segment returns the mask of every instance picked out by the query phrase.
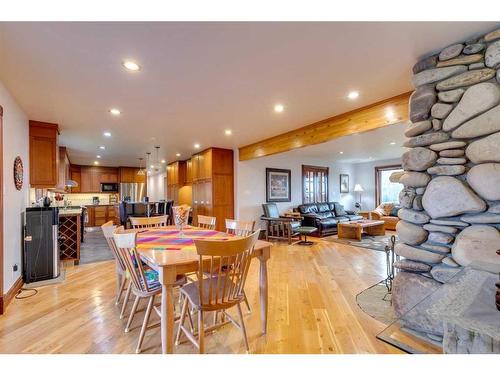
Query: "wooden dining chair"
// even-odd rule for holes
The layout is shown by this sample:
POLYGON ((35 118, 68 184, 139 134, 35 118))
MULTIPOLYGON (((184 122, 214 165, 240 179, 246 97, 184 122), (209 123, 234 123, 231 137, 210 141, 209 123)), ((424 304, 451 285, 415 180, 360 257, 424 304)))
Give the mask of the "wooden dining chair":
MULTIPOLYGON (((136 249, 137 230, 126 230, 122 227, 117 227, 113 233, 113 237, 117 248, 120 255, 124 261, 126 268, 130 276, 132 286, 131 291, 136 297, 134 301, 130 315, 125 328, 125 332, 129 332, 134 317, 141 299, 147 299, 147 305, 145 314, 141 328, 136 349, 136 353, 140 353, 145 333, 148 329, 158 326, 159 322, 149 327, 148 325, 151 313, 154 310, 161 318, 161 312, 154 304, 155 296, 161 295, 162 291, 157 272, 144 266, 136 249)), ((175 286, 183 286, 186 282, 185 277, 179 277, 175 286)))
POLYGON ((205 332, 212 331, 227 323, 215 323, 211 326, 205 328, 203 315, 207 312, 220 312, 242 332, 247 352, 250 351, 242 312, 240 304, 244 299, 243 291, 246 280, 254 246, 258 239, 259 231, 248 236, 224 241, 216 240, 194 240, 199 257, 198 280, 187 284, 181 287, 181 293, 184 297, 176 339, 177 346, 183 333, 198 349, 200 353, 204 353, 204 338, 205 332), (185 317, 191 317, 191 310, 198 313, 198 334, 194 332, 193 328, 189 329, 184 326, 185 317), (237 305, 240 323, 227 313, 227 309, 237 305))
POLYGON ((103 233, 108 245, 112 252, 115 259, 116 266, 117 282, 117 295, 115 304, 118 305, 124 290, 125 290, 125 294, 122 307, 120 314, 120 319, 124 318, 124 315, 128 302, 132 286, 129 280, 127 279, 126 268, 124 261, 121 256, 117 248, 113 237, 113 233, 116 228, 113 221, 109 221, 101 226, 103 233))
POLYGON ((152 228, 159 227, 163 227, 167 225, 168 217, 168 215, 162 215, 164 216, 141 217, 129 217, 132 227, 132 228, 137 229, 152 228))
POLYGON ((249 221, 229 219, 225 219, 226 233, 231 234, 238 236, 247 236, 253 233, 255 225, 255 221, 249 221))
POLYGON ((214 230, 215 230, 216 224, 216 217, 206 216, 202 215, 198 215, 197 217, 198 223, 198 227, 205 229, 214 230))

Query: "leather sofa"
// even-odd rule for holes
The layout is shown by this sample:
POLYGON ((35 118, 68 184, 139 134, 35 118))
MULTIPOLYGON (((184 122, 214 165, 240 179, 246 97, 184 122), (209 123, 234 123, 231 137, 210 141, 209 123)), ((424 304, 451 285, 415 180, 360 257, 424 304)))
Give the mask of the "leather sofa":
POLYGON ((317 203, 303 204, 298 206, 297 210, 301 213, 303 226, 308 226, 315 227, 319 230, 313 234, 321 237, 338 233, 337 232, 337 224, 341 222, 355 221, 363 219, 363 217, 354 213, 354 212, 345 210, 341 204, 337 202, 330 202, 326 203, 317 203))

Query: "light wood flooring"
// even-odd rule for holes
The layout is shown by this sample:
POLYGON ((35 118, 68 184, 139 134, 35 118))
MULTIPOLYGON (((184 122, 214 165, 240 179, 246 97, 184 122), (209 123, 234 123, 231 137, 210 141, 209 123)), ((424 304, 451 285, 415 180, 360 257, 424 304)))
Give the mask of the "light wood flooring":
MULTIPOLYGON (((355 301, 356 294, 385 278, 385 253, 322 240, 315 240, 316 244, 310 247, 295 245, 290 246, 276 243, 272 249, 269 264, 269 318, 267 335, 261 335, 258 301, 258 262, 252 265, 245 290, 254 311, 245 315, 251 353, 402 353, 391 346, 382 342, 374 337, 386 327, 360 310, 355 301)), ((116 285, 113 260, 68 268, 65 283, 40 287, 36 296, 22 300, 14 300, 0 319, 0 353, 134 353, 142 319, 143 310, 136 317, 129 333, 123 331, 126 321, 118 318, 118 308, 114 303, 116 285)), ((207 336, 205 345, 207 353, 246 353, 243 340, 238 329, 230 324, 207 336)), ((159 328, 148 330, 144 343, 145 353, 161 353, 159 328)), ((196 353, 196 349, 188 342, 174 348, 176 353, 196 353)), ((158 319, 153 313, 152 320, 158 319)))

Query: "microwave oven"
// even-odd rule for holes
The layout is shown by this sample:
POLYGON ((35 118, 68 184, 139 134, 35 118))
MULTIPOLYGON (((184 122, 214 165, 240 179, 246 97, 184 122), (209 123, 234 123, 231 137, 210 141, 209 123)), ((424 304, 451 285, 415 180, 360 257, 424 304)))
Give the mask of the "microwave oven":
POLYGON ((117 193, 118 191, 118 184, 116 183, 101 183, 101 192, 104 193, 117 193))

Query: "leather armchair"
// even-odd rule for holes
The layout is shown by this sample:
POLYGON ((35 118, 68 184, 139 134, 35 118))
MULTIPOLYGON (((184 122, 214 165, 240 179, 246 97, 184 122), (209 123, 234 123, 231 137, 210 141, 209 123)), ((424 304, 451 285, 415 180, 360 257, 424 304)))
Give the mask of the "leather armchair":
POLYGON ((287 240, 290 245, 293 239, 300 239, 300 234, 297 230, 301 225, 301 219, 281 216, 275 203, 261 204, 264 212, 260 219, 266 222, 266 240, 272 239, 287 240))

